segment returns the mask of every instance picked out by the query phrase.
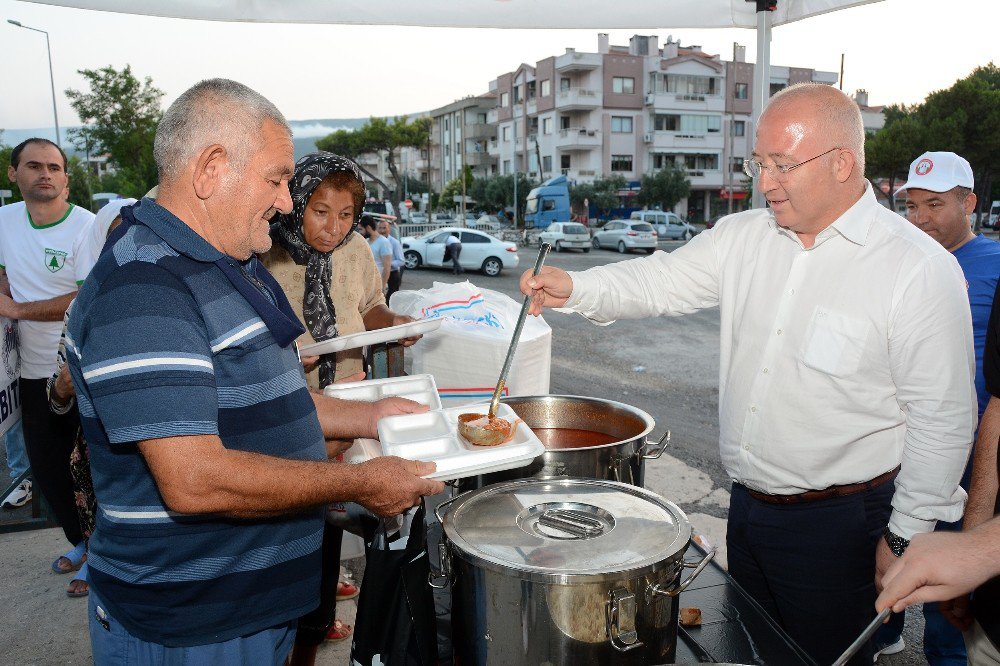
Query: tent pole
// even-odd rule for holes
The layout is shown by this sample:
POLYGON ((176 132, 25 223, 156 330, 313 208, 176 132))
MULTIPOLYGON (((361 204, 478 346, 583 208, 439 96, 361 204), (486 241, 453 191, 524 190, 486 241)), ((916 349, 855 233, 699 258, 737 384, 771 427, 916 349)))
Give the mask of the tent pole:
MULTIPOLYGON (((763 0, 757 0, 757 46, 752 95, 752 128, 755 137, 758 122, 765 105, 770 96, 770 55, 773 3, 763 0)), ((752 208, 764 208, 765 202, 763 194, 754 187, 752 197, 752 208)))

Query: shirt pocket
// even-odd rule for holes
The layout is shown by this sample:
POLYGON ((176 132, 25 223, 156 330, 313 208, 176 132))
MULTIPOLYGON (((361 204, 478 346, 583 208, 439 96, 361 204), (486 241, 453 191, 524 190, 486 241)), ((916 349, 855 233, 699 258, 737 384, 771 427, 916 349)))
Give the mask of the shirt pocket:
POLYGON ((869 321, 825 308, 816 308, 809 326, 803 350, 803 361, 806 366, 823 373, 838 377, 845 377, 855 373, 860 366, 872 327, 869 321))

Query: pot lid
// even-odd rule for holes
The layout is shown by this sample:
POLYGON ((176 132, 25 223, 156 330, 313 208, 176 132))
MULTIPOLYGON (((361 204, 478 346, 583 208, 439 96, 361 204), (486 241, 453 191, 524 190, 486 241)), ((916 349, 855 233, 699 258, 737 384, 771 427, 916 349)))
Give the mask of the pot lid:
POLYGON ((635 573, 639 570, 655 566, 683 554, 691 535, 691 528, 686 516, 677 506, 647 490, 618 482, 584 479, 536 480, 527 479, 486 487, 459 497, 444 517, 444 531, 461 556, 479 563, 543 576, 598 576, 622 572, 635 573))

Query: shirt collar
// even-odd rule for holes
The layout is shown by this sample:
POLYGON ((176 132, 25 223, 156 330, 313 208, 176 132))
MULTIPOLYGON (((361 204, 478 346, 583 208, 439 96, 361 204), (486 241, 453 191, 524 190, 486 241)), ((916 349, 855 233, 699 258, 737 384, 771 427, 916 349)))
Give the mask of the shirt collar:
POLYGON ((149 198, 143 198, 133 209, 133 214, 136 220, 153 230, 156 234, 180 254, 198 261, 207 262, 214 262, 226 256, 210 244, 190 227, 172 213, 149 198))
MULTIPOLYGON (((816 245, 827 239, 835 233, 839 234, 849 241, 862 246, 866 244, 868 234, 874 221, 874 217, 871 211, 873 205, 879 206, 870 182, 866 180, 865 191, 861 198, 827 228, 816 235, 816 245)), ((772 228, 793 238, 796 237, 794 233, 779 226, 775 220, 773 212, 769 210, 768 221, 772 228)))

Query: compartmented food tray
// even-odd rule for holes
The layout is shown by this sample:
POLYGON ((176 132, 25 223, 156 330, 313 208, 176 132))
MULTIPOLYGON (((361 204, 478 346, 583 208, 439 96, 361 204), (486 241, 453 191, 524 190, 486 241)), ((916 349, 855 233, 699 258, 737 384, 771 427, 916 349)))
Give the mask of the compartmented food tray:
POLYGON ((443 319, 439 318, 423 319, 390 327, 341 336, 333 339, 302 346, 298 349, 301 355, 308 356, 323 355, 385 342, 395 341, 404 338, 427 334, 436 330, 443 324, 443 319))
POLYGON ((429 374, 416 375, 379 379, 329 385, 324 390, 324 395, 341 399, 373 402, 388 397, 396 396, 409 399, 427 406, 432 410, 441 409, 442 405, 433 376, 429 374))
POLYGON ((498 405, 497 416, 517 424, 512 441, 496 446, 478 446, 471 444, 458 433, 458 415, 465 413, 488 413, 488 403, 434 410, 421 414, 403 415, 384 418, 379 421, 378 430, 383 454, 397 456, 408 459, 435 462, 438 468, 428 479, 449 480, 525 466, 544 452, 544 446, 507 404, 498 405))
MULTIPOLYGON (((387 397, 396 396, 409 399, 427 406, 432 410, 441 409, 441 403, 433 376, 429 374, 388 378, 330 385, 324 389, 324 395, 349 400, 374 402, 387 397)), ((379 441, 374 439, 356 439, 350 448, 343 453, 343 461, 350 464, 357 464, 384 455, 379 441)))

